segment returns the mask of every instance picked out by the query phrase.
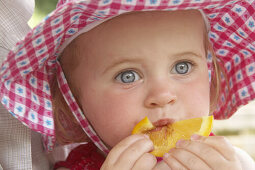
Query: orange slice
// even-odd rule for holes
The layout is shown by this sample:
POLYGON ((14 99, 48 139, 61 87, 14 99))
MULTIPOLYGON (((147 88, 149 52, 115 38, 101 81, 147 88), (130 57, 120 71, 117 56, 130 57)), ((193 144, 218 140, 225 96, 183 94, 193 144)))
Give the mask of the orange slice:
POLYGON ((176 142, 181 139, 187 140, 190 139, 191 135, 196 134, 203 136, 209 136, 213 126, 213 116, 205 116, 203 117, 195 118, 178 121, 168 125, 164 126, 159 130, 154 130, 156 127, 152 124, 148 118, 149 117, 146 117, 137 124, 134 128, 132 132, 132 134, 147 134, 150 138, 152 141, 154 145, 154 150, 150 153, 158 157, 161 157, 166 153, 172 148, 175 147, 176 142))

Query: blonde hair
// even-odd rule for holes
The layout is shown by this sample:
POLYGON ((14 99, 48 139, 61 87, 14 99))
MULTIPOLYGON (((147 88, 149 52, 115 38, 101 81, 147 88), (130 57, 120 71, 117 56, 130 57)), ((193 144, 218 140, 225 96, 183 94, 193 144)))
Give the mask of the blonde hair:
MULTIPOLYGON (((59 144, 65 144, 77 142, 81 142, 88 141, 89 139, 84 132, 72 113, 70 109, 64 99, 58 87, 57 83, 56 78, 51 81, 51 88, 53 103, 53 108, 54 120, 56 132, 56 139, 59 144)), ((219 61, 214 52, 211 44, 208 38, 207 33, 205 33, 205 43, 206 57, 208 49, 212 55, 212 61, 213 73, 215 73, 211 76, 210 95, 210 113, 211 115, 216 108, 221 90, 221 74, 225 75, 224 69, 220 66, 219 61)), ((65 48, 60 58, 60 62, 64 71, 66 77, 72 92, 76 99, 79 105, 78 94, 78 88, 74 88, 74 84, 70 83, 71 82, 71 73, 74 68, 80 63, 78 58, 79 54, 79 47, 77 44, 75 39, 65 48)))
MULTIPOLYGON (((215 73, 211 75, 210 93, 210 115, 212 115, 215 110, 217 107, 217 106, 222 89, 221 86, 221 75, 223 75, 228 85, 228 80, 224 69, 221 65, 222 62, 220 58, 217 57, 210 42, 208 38, 207 37, 206 47, 209 52, 210 50, 210 52, 212 56, 212 72, 215 73)), ((229 89, 229 86, 226 87, 229 89)))
MULTIPOLYGON (((63 96, 58 86, 56 75, 55 76, 52 80, 50 86, 51 86, 52 102, 54 119, 55 131, 56 140, 58 144, 62 144, 62 145, 66 144, 83 142, 87 142, 90 140, 89 139, 72 113, 63 96)), ((67 81, 70 80, 70 73, 66 73, 65 71, 69 71, 73 69, 71 68, 77 65, 76 61, 78 61, 76 57, 77 55, 76 50, 77 52, 75 40, 69 44, 61 55, 60 57, 60 61, 63 69, 64 70, 67 81), (64 62, 67 57, 67 63, 64 62)), ((74 96, 77 96, 77 94, 71 83, 69 83, 69 85, 74 96)), ((76 101, 78 102, 77 98, 76 101)))

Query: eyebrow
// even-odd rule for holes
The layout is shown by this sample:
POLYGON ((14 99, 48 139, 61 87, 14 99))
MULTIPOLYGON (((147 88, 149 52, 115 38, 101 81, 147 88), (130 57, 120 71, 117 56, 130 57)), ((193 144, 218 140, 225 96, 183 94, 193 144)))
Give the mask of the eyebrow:
POLYGON ((103 73, 107 72, 109 69, 110 71, 110 69, 122 64, 127 63, 135 63, 140 62, 144 59, 136 58, 130 58, 132 59, 125 58, 127 59, 123 58, 125 59, 118 60, 114 62, 110 65, 105 68, 107 69, 104 69, 103 73))
POLYGON ((112 68, 113 68, 119 65, 127 63, 139 63, 145 59, 137 58, 137 56, 133 58, 125 58, 115 61, 110 65, 105 68, 103 72, 104 73, 111 69, 112 68))
MULTIPOLYGON (((112 68, 117 67, 115 66, 120 65, 126 63, 135 63, 140 62, 144 59, 136 58, 130 58, 132 59, 125 58, 127 59, 123 58, 125 59, 118 60, 114 62, 110 65, 105 68, 107 69, 104 69, 103 73, 104 73, 111 69, 112 68)), ((172 56, 167 58, 175 58, 181 56, 189 56, 191 55, 197 57, 202 58, 202 55, 192 51, 185 51, 187 52, 178 53, 170 55, 172 56)))
POLYGON ((185 56, 191 56, 189 55, 195 56, 201 58, 202 58, 202 54, 192 51, 186 51, 181 53, 177 53, 171 56, 174 56, 172 57, 185 56))

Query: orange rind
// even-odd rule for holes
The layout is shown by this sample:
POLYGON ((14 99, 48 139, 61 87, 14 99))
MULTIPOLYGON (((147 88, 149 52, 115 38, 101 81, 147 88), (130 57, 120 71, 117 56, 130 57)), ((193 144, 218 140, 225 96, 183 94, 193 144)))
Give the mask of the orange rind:
POLYGON ((159 129, 161 130, 155 130, 157 127, 154 126, 147 117, 146 117, 137 124, 133 129, 132 134, 145 134, 149 136, 152 141, 154 145, 154 150, 150 153, 158 157, 161 157, 166 153, 172 148, 174 148, 177 141, 181 139, 188 140, 193 134, 197 134, 203 136, 209 136, 213 126, 213 116, 205 116, 203 117, 195 118, 178 121, 175 122, 164 126, 159 129))

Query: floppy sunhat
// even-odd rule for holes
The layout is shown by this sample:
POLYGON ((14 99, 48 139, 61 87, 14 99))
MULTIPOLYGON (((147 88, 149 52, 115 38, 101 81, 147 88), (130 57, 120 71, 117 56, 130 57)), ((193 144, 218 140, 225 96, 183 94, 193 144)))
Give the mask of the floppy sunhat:
POLYGON ((209 23, 209 31, 208 35, 217 56, 222 60, 228 81, 223 78, 220 86, 223 87, 217 109, 214 114, 216 119, 224 119, 229 117, 236 111, 239 106, 246 104, 255 97, 255 32, 255 0, 144 0, 63 0, 58 3, 56 10, 47 16, 41 23, 28 33, 24 40, 20 41, 9 54, 0 69, 0 95, 1 103, 8 109, 10 113, 21 121, 30 128, 43 134, 47 150, 52 150, 54 143, 54 127, 50 87, 49 83, 55 72, 60 89, 66 101, 74 115, 86 133, 99 149, 107 153, 108 149, 103 143, 91 126, 75 100, 68 85, 61 67, 57 59, 62 50, 67 44, 81 33, 89 30, 108 19, 127 12, 136 11, 163 10, 178 10, 197 9, 202 11, 209 23))

